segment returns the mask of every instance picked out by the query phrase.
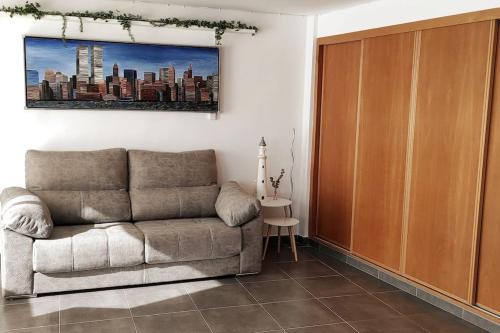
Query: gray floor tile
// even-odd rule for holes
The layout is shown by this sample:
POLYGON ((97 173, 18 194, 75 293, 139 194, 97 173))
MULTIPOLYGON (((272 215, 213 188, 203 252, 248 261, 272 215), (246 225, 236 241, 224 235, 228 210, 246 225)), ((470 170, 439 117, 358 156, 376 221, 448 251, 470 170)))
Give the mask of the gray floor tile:
POLYGON ((299 284, 293 280, 282 280, 280 281, 259 282, 251 283, 246 283, 245 287, 258 302, 272 302, 312 298, 314 297, 299 284))
POLYGON ((320 301, 329 307, 343 319, 346 321, 353 321, 377 319, 400 316, 401 315, 370 294, 363 295, 356 295, 324 298, 320 301))
POLYGON ((351 325, 360 333, 423 333, 427 332, 408 319, 403 317, 399 317, 397 318, 388 318, 372 320, 355 322, 350 322, 350 326, 351 325))
POLYGON ((188 289, 193 290, 203 290, 214 287, 225 285, 235 284, 239 284, 239 281, 233 275, 232 277, 228 277, 212 279, 195 280, 177 283, 172 284, 180 285, 188 289))
POLYGON ((59 295, 59 299, 64 301, 81 299, 86 297, 101 298, 120 298, 124 300, 124 295, 122 289, 107 289, 103 290, 81 291, 63 293, 59 295))
POLYGON ((405 315, 408 315, 438 310, 437 308, 421 300, 416 297, 404 292, 400 291, 393 291, 389 292, 375 293, 373 295, 399 312, 405 315))
MULTIPOLYGON (((288 244, 282 244, 280 254, 277 253, 277 245, 268 248, 264 262, 266 263, 287 262, 291 262, 295 261, 291 248, 288 244)), ((310 252, 302 248, 298 247, 297 250, 297 257, 298 261, 307 261, 316 259, 310 252)))
POLYGON ((282 271, 276 264, 263 264, 262 271, 258 274, 252 275, 238 276, 238 280, 242 282, 256 282, 265 281, 280 280, 289 279, 289 276, 282 271))
POLYGON ((479 316, 476 314, 464 310, 463 317, 464 320, 475 325, 480 327, 486 330, 491 332, 500 333, 500 323, 496 323, 491 320, 488 320, 479 316))
POLYGON ((320 261, 327 265, 337 272, 343 275, 349 275, 360 274, 361 271, 357 269, 352 266, 331 257, 324 255, 319 255, 318 257, 320 261))
POLYGON ((417 290, 415 286, 411 285, 407 282, 396 278, 393 275, 382 272, 379 272, 379 277, 381 280, 394 286, 400 290, 404 291, 409 294, 414 295, 416 295, 417 290))
POLYGON ((124 290, 127 301, 133 316, 165 313, 192 310, 197 309, 182 285, 170 284, 168 285, 159 285, 142 287, 126 289, 124 290))
POLYGON ((348 276, 348 279, 352 282, 360 286, 369 292, 380 292, 397 290, 397 288, 374 277, 366 273, 361 273, 354 275, 348 276))
POLYGON ((22 304, 6 305, 0 306, 0 332, 14 329, 44 326, 57 325, 59 321, 59 306, 58 302, 52 301, 48 301, 46 302, 26 303, 22 304))
POLYGON ((18 329, 6 332, 13 333, 59 333, 59 327, 58 325, 54 325, 52 326, 47 326, 31 328, 23 329, 18 329))
POLYGON ((214 333, 249 333, 276 330, 280 328, 272 318, 262 309, 260 305, 252 305, 250 306, 243 306, 215 309, 203 310, 202 312, 210 327, 214 333))
POLYGON ((287 333, 356 333, 356 331, 346 323, 339 323, 337 324, 325 325, 309 327, 290 329, 286 330, 287 333))
POLYGON ((297 281, 316 297, 321 297, 340 296, 347 295, 362 294, 366 293, 364 290, 352 283, 343 276, 331 276, 329 277, 306 278, 297 279, 297 281))
POLYGON ((292 277, 296 278, 303 277, 328 276, 326 275, 338 275, 338 273, 334 271, 327 266, 318 261, 304 261, 300 262, 279 263, 278 265, 283 271, 292 277))
POLYGON ((264 304, 265 309, 275 318, 282 327, 286 329, 299 327, 337 323, 341 321, 340 319, 317 300, 314 299, 310 300, 303 300, 264 304))
POLYGON ((347 256, 346 261, 349 264, 360 270, 373 276, 377 276, 378 274, 378 269, 375 267, 369 264, 365 261, 361 259, 354 256, 347 256))
POLYGON ((205 309, 219 307, 234 306, 254 304, 255 302, 251 295, 239 284, 235 285, 231 284, 227 285, 203 288, 196 288, 188 287, 187 289, 193 300, 199 309, 205 309))
POLYGON ((61 325, 61 333, 84 333, 88 332, 97 333, 135 333, 135 327, 133 322, 131 318, 126 318, 122 319, 116 319, 100 321, 82 323, 74 324, 61 325))
POLYGON ((210 333, 210 329, 206 325, 199 311, 190 311, 188 312, 183 312, 167 314, 137 317, 133 317, 138 333, 163 333, 167 332, 184 333, 210 333))
POLYGON ((433 294, 427 292, 417 287, 416 296, 419 298, 435 306, 436 307, 454 315, 458 317, 461 317, 463 313, 463 309, 457 305, 451 303, 433 294))
POLYGON ((437 310, 430 312, 415 314, 407 316, 416 323, 416 324, 433 333, 446 333, 450 332, 457 333, 486 333, 486 331, 479 328, 460 319, 455 316, 438 309, 437 310))
POLYGON ((73 294, 61 295, 60 302, 60 308, 61 312, 60 316, 61 324, 76 323, 81 322, 130 317, 130 312, 124 295, 122 290, 109 290, 107 291, 101 291, 82 294, 81 293, 73 294))

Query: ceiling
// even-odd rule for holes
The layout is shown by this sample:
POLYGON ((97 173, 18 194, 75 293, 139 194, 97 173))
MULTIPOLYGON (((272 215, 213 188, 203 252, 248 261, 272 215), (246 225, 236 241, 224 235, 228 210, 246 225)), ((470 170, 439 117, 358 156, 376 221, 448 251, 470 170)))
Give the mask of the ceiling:
POLYGON ((141 0, 144 2, 150 2, 184 6, 201 7, 228 9, 232 9, 257 12, 274 13, 297 15, 311 15, 325 13, 330 11, 353 6, 362 3, 368 2, 374 0, 141 0))

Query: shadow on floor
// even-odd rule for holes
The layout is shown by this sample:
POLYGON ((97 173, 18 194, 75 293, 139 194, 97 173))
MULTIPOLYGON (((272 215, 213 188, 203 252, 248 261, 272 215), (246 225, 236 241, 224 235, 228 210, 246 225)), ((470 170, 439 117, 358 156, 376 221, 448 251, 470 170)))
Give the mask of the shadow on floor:
POLYGON ((293 262, 291 252, 287 243, 282 244, 282 250, 278 256, 274 239, 263 262, 263 270, 259 275, 190 281, 143 286, 41 296, 37 298, 11 301, 0 300, 0 332, 24 328, 30 328, 16 332, 29 333, 82 332, 174 332, 178 333, 269 332, 310 333, 361 332, 454 332, 487 332, 428 304, 342 262, 322 255, 320 260, 312 248, 303 246, 298 248, 299 262, 293 262))

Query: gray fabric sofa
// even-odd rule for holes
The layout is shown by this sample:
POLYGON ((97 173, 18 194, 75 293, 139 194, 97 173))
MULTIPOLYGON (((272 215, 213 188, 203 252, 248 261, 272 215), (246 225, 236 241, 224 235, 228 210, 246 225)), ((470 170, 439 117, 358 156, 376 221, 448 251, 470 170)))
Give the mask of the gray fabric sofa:
POLYGON ((0 229, 2 294, 5 298, 56 292, 153 283, 228 275, 259 273, 261 268, 262 228, 263 220, 259 202, 231 183, 221 191, 218 185, 215 152, 211 150, 171 153, 118 149, 99 150, 101 151, 67 152, 28 151, 26 155, 26 189, 40 197, 49 209, 54 226, 49 238, 32 238, 8 229, 0 229))

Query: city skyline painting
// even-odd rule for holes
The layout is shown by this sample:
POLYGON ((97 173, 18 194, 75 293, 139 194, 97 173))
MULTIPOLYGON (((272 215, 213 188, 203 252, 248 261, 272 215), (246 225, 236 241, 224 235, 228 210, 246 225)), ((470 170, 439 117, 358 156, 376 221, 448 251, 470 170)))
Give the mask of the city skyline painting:
POLYGON ((61 109, 98 109, 121 110, 174 111, 217 112, 219 97, 219 50, 214 47, 199 47, 147 44, 127 43, 33 37, 25 37, 26 104, 28 108, 61 109))

